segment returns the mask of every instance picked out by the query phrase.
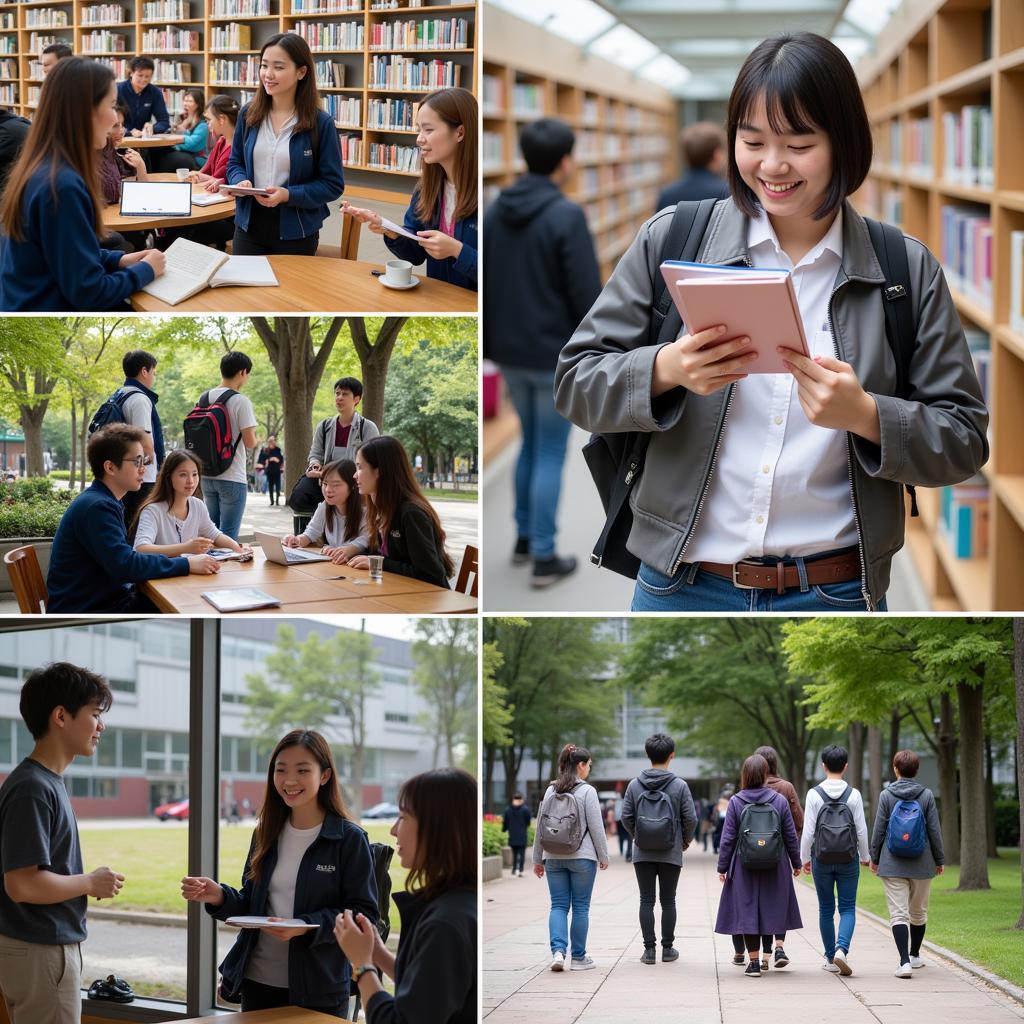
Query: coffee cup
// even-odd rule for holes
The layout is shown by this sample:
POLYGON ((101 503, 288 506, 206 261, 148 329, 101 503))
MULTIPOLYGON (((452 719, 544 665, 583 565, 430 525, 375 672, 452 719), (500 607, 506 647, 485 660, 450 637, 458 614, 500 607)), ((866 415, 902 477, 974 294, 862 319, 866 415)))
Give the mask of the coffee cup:
POLYGON ((388 260, 385 265, 386 271, 383 279, 387 284, 397 286, 406 286, 412 283, 412 265, 409 261, 401 260, 388 260))
POLYGON ((190 173, 192 173, 189 168, 181 167, 175 169, 176 176, 179 181, 186 181, 190 173))

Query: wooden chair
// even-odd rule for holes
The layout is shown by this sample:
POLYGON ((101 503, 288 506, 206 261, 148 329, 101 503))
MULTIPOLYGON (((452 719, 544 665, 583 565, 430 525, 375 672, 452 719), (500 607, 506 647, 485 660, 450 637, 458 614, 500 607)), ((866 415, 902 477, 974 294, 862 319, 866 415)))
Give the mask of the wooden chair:
POLYGON ((479 576, 478 557, 478 548, 467 544, 464 554, 455 586, 455 590, 474 597, 478 597, 478 582, 479 576), (468 586, 472 575, 472 587, 468 586))
POLYGON ((31 614, 45 613, 48 599, 48 594, 34 547, 29 544, 12 550, 5 554, 3 559, 8 571, 21 612, 31 614))
POLYGON ((342 225, 341 246, 319 245, 316 253, 317 257, 338 258, 353 260, 358 259, 358 251, 361 226, 361 222, 350 216, 344 216, 342 225))

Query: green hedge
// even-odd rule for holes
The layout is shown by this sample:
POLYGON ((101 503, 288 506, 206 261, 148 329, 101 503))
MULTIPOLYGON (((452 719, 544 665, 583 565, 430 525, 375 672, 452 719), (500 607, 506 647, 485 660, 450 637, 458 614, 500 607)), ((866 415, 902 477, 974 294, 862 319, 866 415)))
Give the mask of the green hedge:
POLYGON ((50 480, 55 480, 68 481, 70 478, 70 470, 55 469, 50 471, 49 476, 50 480))
POLYGON ((505 834, 498 823, 484 821, 483 826, 482 848, 484 856, 500 856, 503 848, 506 844, 505 839, 505 834))
POLYGON ((996 840, 997 846, 1015 847, 1019 845, 1020 835, 1019 802, 1011 800, 998 800, 994 805, 996 840))
POLYGON ((52 482, 49 477, 36 477, 16 480, 12 482, 0 482, 0 502, 5 502, 10 500, 23 501, 54 496, 55 492, 52 482))
POLYGON ((68 489, 55 489, 49 478, 29 478, 8 483, 0 482, 0 538, 6 539, 24 537, 52 537, 73 496, 68 489))

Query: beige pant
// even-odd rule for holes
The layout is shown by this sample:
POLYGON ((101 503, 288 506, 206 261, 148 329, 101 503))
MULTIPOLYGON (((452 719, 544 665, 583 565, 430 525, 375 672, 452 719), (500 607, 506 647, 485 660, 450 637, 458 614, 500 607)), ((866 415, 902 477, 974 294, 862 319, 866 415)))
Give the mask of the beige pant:
POLYGON ((888 904, 890 925, 904 924, 923 925, 927 922, 927 909, 932 879, 916 879, 893 877, 882 877, 888 904))
POLYGON ((82 961, 79 944, 49 945, 30 943, 0 935, 0 987, 12 1024, 81 1024, 81 983, 82 961))

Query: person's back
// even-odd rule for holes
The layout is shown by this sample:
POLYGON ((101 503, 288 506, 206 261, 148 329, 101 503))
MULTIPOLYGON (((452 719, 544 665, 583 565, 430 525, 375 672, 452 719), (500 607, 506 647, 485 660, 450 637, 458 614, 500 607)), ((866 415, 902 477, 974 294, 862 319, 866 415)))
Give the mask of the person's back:
POLYGON ((0 189, 6 180, 10 169, 17 159, 30 127, 30 121, 7 110, 0 110, 0 189))
POLYGON ((679 140, 684 161, 689 168, 682 179, 667 186, 660 192, 654 213, 683 201, 695 201, 727 198, 730 193, 724 174, 727 163, 725 156, 726 136, 720 125, 709 122, 699 122, 684 129, 679 140))
POLYGON ((513 854, 512 873, 513 877, 524 877, 525 849, 528 844, 528 829, 532 818, 529 809, 524 803, 522 794, 517 792, 513 796, 511 803, 507 806, 503 814, 502 828, 508 835, 508 842, 513 854))
POLYGON ((727 199, 730 193, 728 183, 723 177, 703 168, 689 169, 681 179, 663 188, 658 197, 655 212, 670 206, 686 201, 694 202, 706 199, 727 199))

